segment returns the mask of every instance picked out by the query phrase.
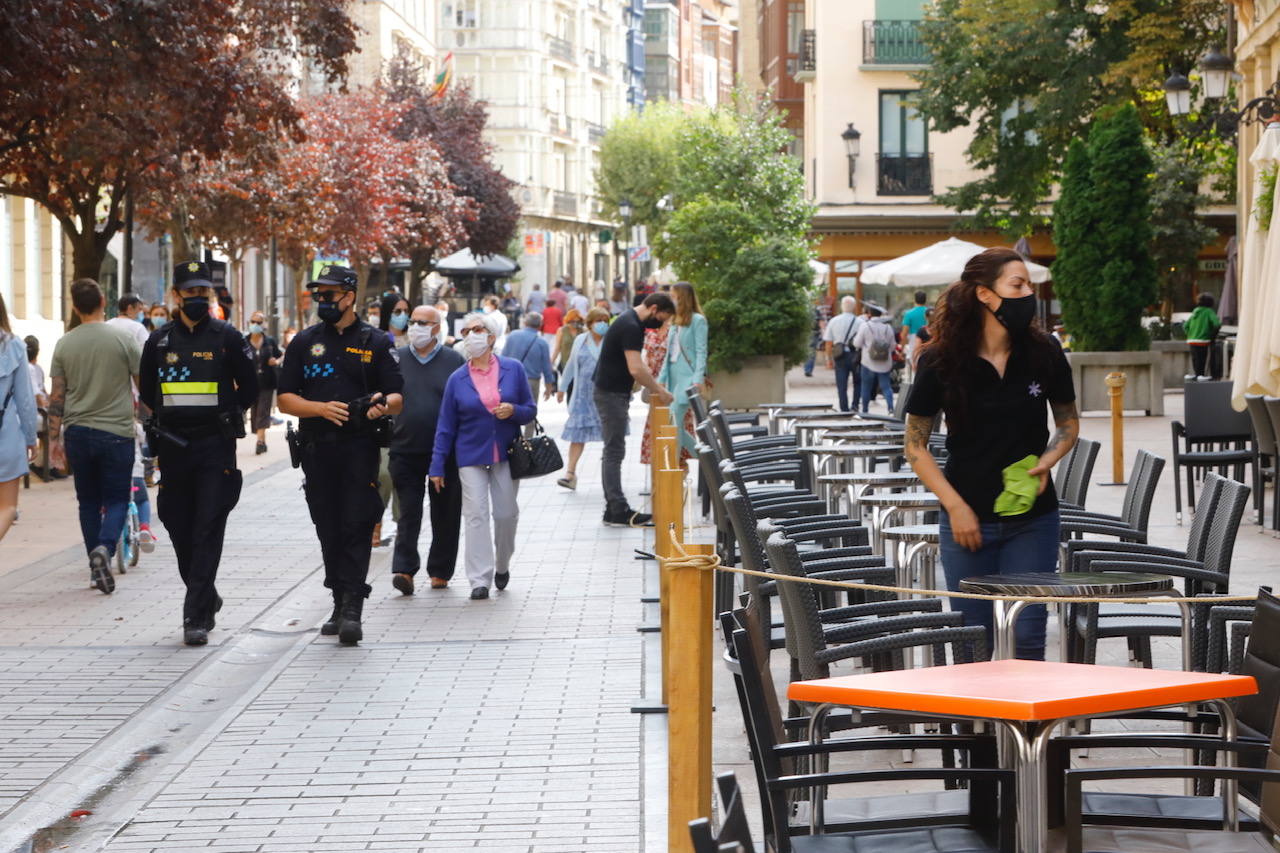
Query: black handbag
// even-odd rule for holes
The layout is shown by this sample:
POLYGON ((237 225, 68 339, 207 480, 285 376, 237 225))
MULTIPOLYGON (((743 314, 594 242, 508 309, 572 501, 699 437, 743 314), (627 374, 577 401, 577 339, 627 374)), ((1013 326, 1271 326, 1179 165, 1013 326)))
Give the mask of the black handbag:
POLYGON ((508 459, 512 480, 518 480, 547 475, 563 468, 563 461, 556 442, 546 434, 540 424, 534 420, 535 434, 531 437, 517 436, 508 447, 508 459))

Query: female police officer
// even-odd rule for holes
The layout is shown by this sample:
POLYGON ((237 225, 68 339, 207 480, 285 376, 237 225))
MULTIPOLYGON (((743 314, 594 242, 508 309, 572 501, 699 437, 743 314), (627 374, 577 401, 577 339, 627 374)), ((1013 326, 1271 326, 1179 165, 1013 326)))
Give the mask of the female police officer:
POLYGON ((337 633, 342 644, 351 645, 360 641, 362 606, 371 589, 366 581, 370 559, 372 533, 384 510, 378 491, 380 446, 391 434, 383 416, 400 412, 402 382, 397 353, 388 334, 358 319, 355 310, 358 277, 353 269, 326 264, 316 280, 309 282, 321 321, 297 334, 288 346, 278 388, 278 406, 283 413, 298 416, 305 495, 320 542, 325 570, 325 586, 332 590, 335 610, 320 631, 327 636, 337 633))

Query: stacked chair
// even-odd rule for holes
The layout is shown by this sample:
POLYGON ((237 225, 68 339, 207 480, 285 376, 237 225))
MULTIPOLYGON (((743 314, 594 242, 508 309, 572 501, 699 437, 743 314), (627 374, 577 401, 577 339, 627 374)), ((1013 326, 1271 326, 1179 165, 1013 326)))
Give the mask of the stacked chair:
POLYGON ((1145 543, 1151 509, 1160 477, 1165 464, 1164 459, 1146 450, 1139 450, 1126 488, 1120 515, 1113 515, 1065 507, 1061 509, 1061 534, 1064 541, 1088 535, 1112 536, 1127 542, 1145 543))
MULTIPOLYGON (((1066 566, 1072 571, 1113 571, 1146 572, 1182 578, 1186 596, 1225 594, 1229 592, 1230 567, 1239 526, 1249 498, 1249 486, 1209 473, 1189 531, 1187 547, 1183 552, 1139 543, 1079 540, 1067 543, 1066 566)), ((1136 659, 1148 668, 1152 666, 1150 639, 1155 636, 1181 636, 1182 624, 1180 611, 1173 605, 1092 604, 1071 606, 1067 620, 1069 661, 1095 663, 1097 640, 1115 637, 1127 639, 1136 659)), ((1192 665, 1197 668, 1203 667, 1207 652, 1207 626, 1204 608, 1193 608, 1192 665)))

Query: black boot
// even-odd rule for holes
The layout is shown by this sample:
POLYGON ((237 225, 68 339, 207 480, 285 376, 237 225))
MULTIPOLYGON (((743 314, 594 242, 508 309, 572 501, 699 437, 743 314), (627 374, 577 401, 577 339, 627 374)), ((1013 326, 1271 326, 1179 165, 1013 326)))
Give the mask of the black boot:
POLYGON ((340 642, 345 645, 356 645, 362 638, 362 629, 361 622, 363 602, 364 598, 353 595, 345 598, 341 609, 341 620, 338 634, 340 642))
POLYGON ((324 636, 332 636, 338 634, 341 617, 341 611, 343 598, 341 592, 335 589, 332 593, 334 602, 333 610, 330 616, 322 625, 319 633, 324 636))

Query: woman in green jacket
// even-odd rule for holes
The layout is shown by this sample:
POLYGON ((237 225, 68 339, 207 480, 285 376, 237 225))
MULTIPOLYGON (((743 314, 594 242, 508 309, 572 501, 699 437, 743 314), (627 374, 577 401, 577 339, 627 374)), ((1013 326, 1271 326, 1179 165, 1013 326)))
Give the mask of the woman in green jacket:
POLYGON ((668 349, 658 380, 675 397, 670 406, 672 421, 678 426, 677 433, 680 448, 690 456, 695 452, 696 442, 687 392, 690 387, 702 391, 706 375, 708 323, 700 308, 693 286, 686 282, 679 282, 672 286, 672 296, 675 302, 676 310, 668 337, 668 349))

